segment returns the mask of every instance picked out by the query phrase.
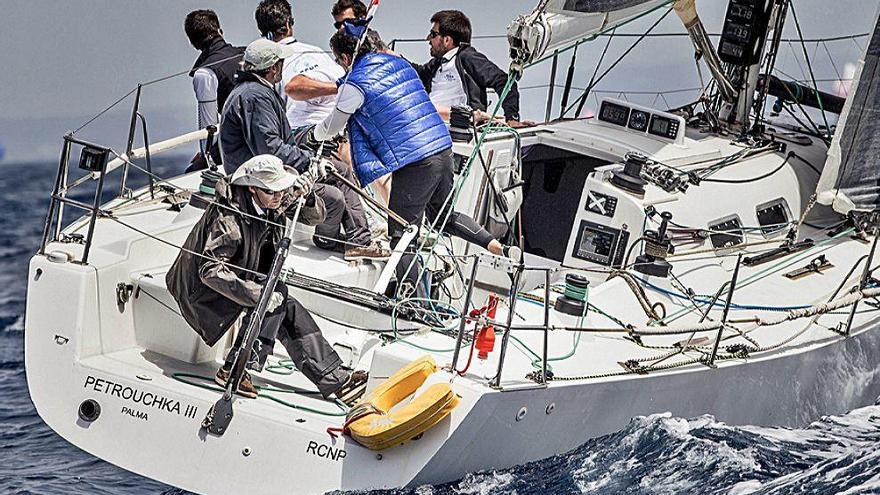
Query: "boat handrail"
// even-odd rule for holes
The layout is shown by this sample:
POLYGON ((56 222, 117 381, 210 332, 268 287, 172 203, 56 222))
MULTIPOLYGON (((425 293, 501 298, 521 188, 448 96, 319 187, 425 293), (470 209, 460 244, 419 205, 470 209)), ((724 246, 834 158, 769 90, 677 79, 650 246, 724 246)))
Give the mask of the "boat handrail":
MULTIPOLYGON (((151 155, 155 155, 175 148, 179 146, 202 140, 207 139, 208 135, 207 129, 200 129, 165 140, 151 144, 147 147, 143 147, 135 149, 129 154, 122 153, 108 163, 103 174, 109 173, 124 165, 128 161, 145 157, 148 150, 151 155)), ((96 180, 101 176, 102 172, 97 171, 91 173, 91 179, 96 180)))

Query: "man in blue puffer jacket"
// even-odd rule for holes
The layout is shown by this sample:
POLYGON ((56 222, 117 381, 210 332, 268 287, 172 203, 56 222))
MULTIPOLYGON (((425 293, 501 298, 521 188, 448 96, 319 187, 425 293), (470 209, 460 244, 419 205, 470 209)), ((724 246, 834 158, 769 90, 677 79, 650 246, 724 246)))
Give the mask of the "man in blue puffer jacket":
MULTIPOLYGON (((354 168, 362 186, 389 173, 393 174, 389 208, 410 223, 419 223, 424 213, 432 223, 438 216, 443 217, 451 206, 445 203, 453 187, 452 141, 447 128, 428 96, 416 72, 405 59, 383 52, 384 44, 373 30, 368 31, 358 54, 355 57, 357 39, 340 29, 330 40, 337 62, 350 72, 347 82, 341 78, 336 110, 315 128, 315 139, 327 139, 341 132, 347 124, 354 168)), ((483 247, 494 254, 521 258, 521 253, 518 248, 503 245, 467 215, 452 211, 445 227, 446 232, 483 247)), ((406 255, 398 267, 398 280, 409 282, 409 294, 416 286, 417 269, 404 274, 411 261, 406 255)), ((389 219, 389 231, 394 247, 402 236, 403 226, 389 219)))

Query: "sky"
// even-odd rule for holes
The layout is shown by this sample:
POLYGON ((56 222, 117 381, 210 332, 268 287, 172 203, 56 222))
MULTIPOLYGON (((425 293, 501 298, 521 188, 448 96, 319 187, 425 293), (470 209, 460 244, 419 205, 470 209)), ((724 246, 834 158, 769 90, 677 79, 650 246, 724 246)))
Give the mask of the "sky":
MULTIPOLYGON (((198 54, 189 44, 182 27, 185 14, 200 7, 216 10, 228 42, 244 45, 259 36, 252 16, 257 0, 188 1, 184 0, 3 0, 0 21, 0 145, 6 149, 5 163, 57 158, 63 133, 76 127, 142 82, 188 70, 198 54)), ((515 15, 529 12, 538 0, 502 0, 427 2, 408 0, 382 0, 374 25, 386 41, 397 38, 423 39, 430 27, 429 16, 439 8, 460 9, 471 18, 475 35, 502 35, 515 15)), ((693 52, 686 38, 665 39, 640 44, 598 87, 604 91, 652 91, 689 89, 700 85, 693 63, 693 52)), ((151 140, 160 140, 194 129, 196 118, 190 79, 185 74, 144 88, 141 108, 148 121, 151 140)), ((846 35, 870 31, 879 0, 794 0, 797 13, 806 38, 846 35)), ((296 37, 302 41, 326 48, 332 31, 331 0, 293 0, 296 37)), ((839 78, 860 57, 863 40, 807 45, 818 80, 839 78)), ((78 134, 84 138, 118 147, 124 142, 132 103, 131 97, 78 134)), ((523 118, 543 120, 546 101, 549 63, 529 70, 520 83, 523 118)), ((579 48, 574 87, 584 87, 606 42, 602 39, 579 48)), ((720 31, 727 2, 720 0, 698 0, 698 9, 709 33, 720 31)), ((599 95, 624 96, 640 103, 662 107, 683 102, 696 94, 691 90, 665 95, 666 101, 654 94, 599 95)), ((509 62, 505 39, 476 39, 473 44, 504 69, 509 62)), ((803 77, 804 67, 799 45, 783 46, 780 66, 795 78, 803 77)), ((412 60, 428 60, 427 42, 399 43, 397 49, 412 60)), ((614 39, 605 60, 605 67, 627 48, 632 39, 614 39)), ((656 28, 656 32, 685 32, 675 15, 670 15, 656 28)), ((627 32, 643 32, 658 16, 652 15, 623 29, 627 32)), ((570 56, 561 57, 557 84, 563 84, 570 56)), ((792 22, 787 23, 786 36, 797 35, 792 22)), ((553 116, 558 115, 559 90, 553 116)), ((831 90, 833 81, 820 83, 831 90)))

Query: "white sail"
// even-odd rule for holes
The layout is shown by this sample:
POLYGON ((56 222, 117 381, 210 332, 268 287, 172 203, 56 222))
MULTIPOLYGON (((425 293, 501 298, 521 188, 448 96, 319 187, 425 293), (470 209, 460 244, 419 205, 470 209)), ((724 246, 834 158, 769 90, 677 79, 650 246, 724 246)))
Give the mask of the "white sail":
POLYGON ((819 203, 830 206, 837 212, 846 214, 852 211, 868 212, 877 210, 880 205, 880 132, 880 18, 878 20, 864 56, 859 62, 853 81, 853 87, 843 109, 817 189, 817 199, 819 203))
POLYGON ((514 20, 508 28, 508 36, 514 60, 524 64, 537 60, 549 52, 590 36, 613 28, 671 1, 669 0, 546 0, 541 2, 531 14, 521 16, 514 20))

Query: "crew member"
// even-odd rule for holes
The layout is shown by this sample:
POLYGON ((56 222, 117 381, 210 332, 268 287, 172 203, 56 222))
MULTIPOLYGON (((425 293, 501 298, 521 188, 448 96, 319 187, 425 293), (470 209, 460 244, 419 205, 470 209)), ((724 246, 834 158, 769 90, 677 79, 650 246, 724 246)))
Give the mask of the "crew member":
MULTIPOLYGON (((301 173, 307 172, 313 153, 297 146, 286 117, 284 103, 274 88, 281 78, 284 59, 293 55, 293 47, 261 38, 250 43, 244 52, 242 69, 237 76, 237 82, 224 107, 220 138, 226 172, 231 174, 245 161, 259 154, 272 154, 301 173)), ((359 198, 346 188, 342 191, 329 182, 315 184, 315 192, 326 204, 327 213, 325 221, 315 228, 314 245, 326 249, 334 249, 339 239, 345 243, 345 258, 349 260, 372 259, 388 259, 390 252, 370 240, 370 234, 359 198), (340 239, 341 229, 345 229, 344 239, 340 239)))
MULTIPOLYGON (((211 10, 194 10, 185 17, 184 30, 192 46, 201 52, 189 74, 193 79, 193 87, 198 107, 198 125, 199 129, 218 124, 220 111, 234 85, 233 78, 240 64, 244 47, 235 47, 225 41, 216 13, 211 10)), ((208 167, 204 156, 206 143, 202 141, 201 150, 193 159, 187 172, 208 167)), ((221 164, 220 146, 215 146, 211 151, 214 163, 221 164)))
POLYGON ((294 18, 288 0, 262 0, 256 9, 255 17, 261 36, 292 48, 290 55, 285 59, 282 72, 281 83, 286 95, 286 111, 289 124, 294 129, 318 123, 332 112, 336 98, 336 88, 334 83, 331 88, 326 85, 315 84, 316 82, 331 83, 344 76, 344 70, 321 48, 298 41, 294 36, 294 18))
POLYGON ((359 0, 337 0, 334 4, 331 10, 331 14, 334 19, 334 27, 338 30, 342 29, 345 21, 355 19, 364 19, 367 14, 367 9, 363 2, 359 0))
MULTIPOLYGON (((453 186, 452 142, 446 126, 430 100, 415 71, 405 59, 382 52, 384 44, 376 33, 369 30, 359 52, 355 57, 356 38, 340 30, 331 39, 331 46, 338 62, 350 72, 347 83, 340 86, 337 110, 314 128, 317 139, 332 137, 347 125, 351 141, 354 169, 363 185, 385 174, 392 173, 392 185, 389 208, 410 223, 418 224, 425 212, 431 221, 450 213, 445 228, 447 232, 484 247, 494 254, 521 257, 521 250, 504 246, 469 217, 450 209, 452 205, 446 200, 453 186)), ((418 270, 406 271, 412 258, 406 255, 398 267, 398 280, 410 284, 401 294, 415 290, 418 270)), ((402 236, 403 226, 389 219, 389 229, 393 244, 398 250, 397 242, 402 236)))
MULTIPOLYGON (((242 311, 255 308, 262 290, 260 279, 270 270, 285 219, 293 216, 296 209, 293 205, 300 196, 307 195, 298 220, 309 225, 320 223, 324 215, 323 201, 309 191, 310 180, 283 166, 280 158, 270 155, 258 155, 244 162, 232 176, 221 179, 216 186, 217 203, 209 206, 191 232, 166 277, 166 285, 179 306, 183 316, 208 346, 212 346, 221 339, 242 311)), ((365 388, 365 372, 350 373, 341 367, 342 361, 324 337, 308 311, 288 293, 284 283, 278 283, 271 297, 249 367, 261 371, 277 337, 298 369, 316 386, 324 398, 334 395, 350 404, 365 388)), ((225 386, 234 362, 234 352, 230 351, 215 377, 216 383, 225 386)), ((239 394, 256 398, 257 392, 247 371, 239 385, 239 394)), ((239 332, 233 350, 242 346, 243 332, 239 332)))
MULTIPOLYGON (((509 76, 484 55, 471 46, 471 23, 465 14, 456 10, 443 10, 435 13, 431 18, 432 26, 426 38, 430 46, 430 54, 433 58, 424 65, 413 64, 427 92, 440 113, 448 120, 450 108, 454 106, 466 105, 475 110, 478 121, 487 118, 487 88, 492 88, 500 96, 503 92, 509 76)), ((535 124, 531 122, 520 122, 518 89, 515 82, 502 102, 502 106, 507 124, 512 127, 520 127, 535 124)))

